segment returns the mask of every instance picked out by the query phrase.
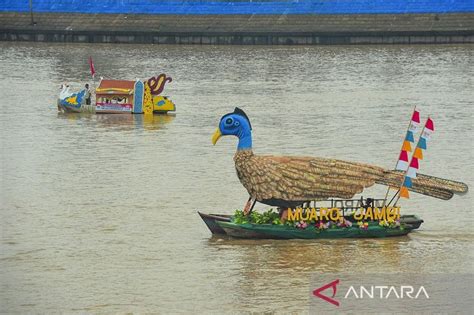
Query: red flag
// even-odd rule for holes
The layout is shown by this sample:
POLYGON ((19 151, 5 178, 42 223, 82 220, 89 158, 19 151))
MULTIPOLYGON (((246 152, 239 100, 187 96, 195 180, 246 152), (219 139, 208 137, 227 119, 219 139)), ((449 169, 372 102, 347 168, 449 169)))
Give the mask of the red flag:
POLYGON ((410 167, 417 169, 419 169, 419 166, 418 159, 414 157, 412 157, 412 159, 410 163, 410 167))
POLYGON ((434 131, 434 124, 432 120, 430 119, 432 118, 428 118, 425 125, 425 128, 430 130, 433 131, 434 131))
POLYGON ((95 71, 96 73, 93 62, 92 57, 89 57, 89 62, 91 75, 94 79, 95 71))
POLYGON ((412 119, 411 120, 417 123, 420 123, 420 119, 419 112, 415 110, 414 111, 412 115, 412 119))
POLYGON ((408 156, 407 151, 401 151, 399 158, 399 160, 405 161, 408 162, 408 156))

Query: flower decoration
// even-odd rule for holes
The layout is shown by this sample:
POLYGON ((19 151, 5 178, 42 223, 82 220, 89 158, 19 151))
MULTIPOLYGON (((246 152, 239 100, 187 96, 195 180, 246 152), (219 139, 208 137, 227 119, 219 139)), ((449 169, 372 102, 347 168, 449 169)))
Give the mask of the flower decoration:
POLYGON ((325 223, 321 221, 315 224, 315 227, 320 230, 324 230, 329 228, 330 226, 330 222, 325 223))
POLYGON ((308 227, 308 223, 307 223, 304 221, 299 221, 301 222, 297 222, 295 225, 297 228, 302 229, 306 229, 308 227))
POLYGON ((368 228, 368 223, 366 222, 359 221, 358 224, 359 228, 365 230, 369 229, 368 228))
POLYGON ((337 225, 339 227, 343 228, 348 227, 352 227, 352 222, 344 218, 342 222, 338 222, 337 225))
POLYGON ((395 220, 391 219, 392 220, 383 220, 379 221, 379 225, 383 227, 392 228, 400 228, 400 222, 399 220, 395 220))

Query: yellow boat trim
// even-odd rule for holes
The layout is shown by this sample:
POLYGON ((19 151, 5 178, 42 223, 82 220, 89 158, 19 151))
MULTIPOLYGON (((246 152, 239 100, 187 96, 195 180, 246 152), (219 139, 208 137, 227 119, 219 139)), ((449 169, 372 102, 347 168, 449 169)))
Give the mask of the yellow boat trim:
POLYGON ((114 88, 98 88, 97 87, 96 92, 125 92, 129 94, 131 94, 133 90, 132 89, 114 88))

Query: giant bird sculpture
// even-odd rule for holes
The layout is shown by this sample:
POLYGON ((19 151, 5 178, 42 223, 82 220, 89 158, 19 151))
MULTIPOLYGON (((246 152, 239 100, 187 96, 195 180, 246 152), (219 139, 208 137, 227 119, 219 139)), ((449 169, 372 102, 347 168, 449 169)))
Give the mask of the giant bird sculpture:
MULTIPOLYGON (((245 213, 250 210, 251 200, 278 207, 282 209, 294 207, 315 200, 325 200, 329 198, 339 198, 348 199, 376 183, 396 187, 400 186, 403 176, 400 171, 390 170, 367 164, 325 158, 309 157, 275 156, 263 156, 254 154, 252 150, 252 129, 249 119, 243 110, 235 108, 234 112, 224 115, 221 119, 219 125, 212 138, 214 146, 221 136, 232 135, 239 137, 237 149, 234 158, 236 171, 239 179, 248 192, 250 196, 245 208, 245 213)), ((413 180, 412 191, 433 197, 445 200, 452 198, 454 193, 465 193, 468 189, 467 185, 463 183, 421 174, 417 174, 417 178, 413 180)))

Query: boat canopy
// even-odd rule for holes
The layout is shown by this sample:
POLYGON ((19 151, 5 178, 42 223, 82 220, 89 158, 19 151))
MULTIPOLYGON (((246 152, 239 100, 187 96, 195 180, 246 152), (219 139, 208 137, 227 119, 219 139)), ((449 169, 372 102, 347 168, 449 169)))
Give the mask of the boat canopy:
POLYGON ((127 95, 133 94, 135 81, 121 80, 101 80, 99 86, 96 90, 96 94, 129 94, 127 95))

